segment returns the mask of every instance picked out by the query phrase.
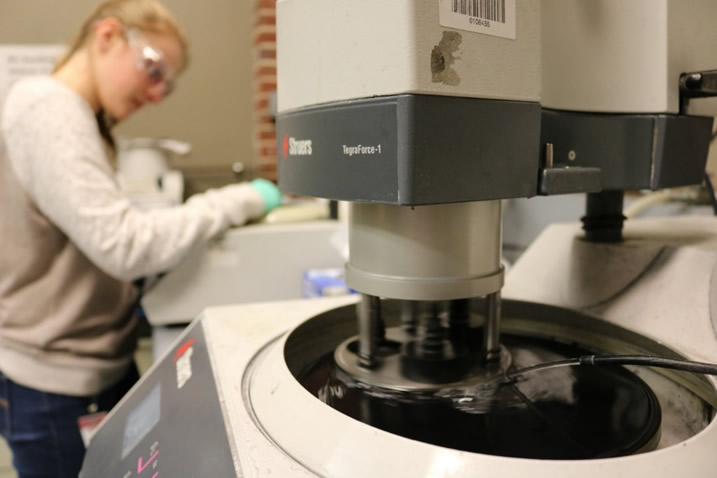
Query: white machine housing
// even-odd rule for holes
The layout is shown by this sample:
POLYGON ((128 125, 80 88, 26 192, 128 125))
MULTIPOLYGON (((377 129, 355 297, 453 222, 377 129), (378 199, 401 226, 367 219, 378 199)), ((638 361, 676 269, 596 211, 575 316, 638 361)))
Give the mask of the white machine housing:
MULTIPOLYGON (((320 269, 343 269, 348 238, 346 223, 332 220, 316 220, 294 223, 258 224, 231 229, 208 243, 196 246, 180 264, 148 288, 142 299, 141 304, 151 327, 153 355, 157 359, 181 333, 183 328, 207 307, 240 303, 297 299, 302 297, 306 271, 320 269)), ((291 211, 298 208, 286 207, 276 212, 291 211)))
POLYGON ((449 7, 453 0, 362 0, 358 2, 338 2, 334 0, 278 0, 277 5, 277 41, 281 46, 276 53, 279 70, 277 91, 279 112, 306 106, 353 99, 409 93, 529 101, 538 101, 540 96, 540 3, 528 0, 505 0, 515 4, 515 17, 505 19, 515 22, 516 38, 512 39, 443 27, 440 22, 439 7, 449 7), (446 67, 455 70, 454 80, 434 81, 432 70, 432 54, 435 48, 444 56, 446 67), (316 25, 318 17, 326 28, 305 28, 305 25, 316 25), (282 75, 281 68, 291 72, 290 76, 282 75), (452 35, 442 43, 446 31, 452 35), (507 72, 496 76, 495 71, 507 72))
MULTIPOLYGON (((307 319, 357 300, 352 297, 235 305, 207 309, 110 414, 91 443, 82 476, 110 476, 96 474, 118 462, 136 464, 136 455, 153 458, 160 447, 158 472, 176 469, 176 459, 187 460, 187 467, 201 467, 202 460, 178 451, 186 448, 207 452, 229 447, 222 466, 235 472, 220 476, 272 477, 301 477, 324 476, 347 478, 373 476, 428 477, 531 476, 537 478, 611 478, 625 475, 636 478, 713 477, 716 464, 714 453, 717 442, 717 422, 713 421, 695 435, 678 443, 668 442, 658 450, 626 457, 589 460, 552 460, 518 459, 459 451, 411 440, 365 425, 325 405, 302 386, 290 372, 285 353, 290 331, 307 319), (193 430, 196 439, 166 433, 191 419, 195 410, 186 407, 215 402, 224 430, 193 430), (184 364, 176 358, 187 349, 187 338, 198 332, 206 339, 206 347, 195 344, 194 356, 187 357, 184 364), (118 457, 126 447, 128 429, 135 421, 143 424, 137 446, 118 457), (160 382, 162 386, 162 404, 151 410, 142 407, 160 382), (217 384, 198 393, 193 384, 209 377, 217 384), (156 417, 137 420, 140 411, 156 417), (208 359, 200 368, 202 355, 208 359)), ((609 246, 581 242, 574 223, 548 229, 525 254, 509 274, 505 292, 512 298, 545 300, 556 305, 570 305, 600 313, 604 321, 645 336, 693 360, 717 362, 717 336, 714 331, 714 283, 717 271, 717 224, 710 217, 669 219, 672 233, 666 239, 660 235, 665 219, 638 221, 626 231, 626 243, 609 246), (582 290, 582 308, 570 298, 574 291, 582 290)), ((673 415, 662 423, 667 427, 673 419, 682 420, 680 406, 691 403, 690 393, 674 395, 665 406, 673 415)), ((587 331, 578 340, 595 341, 587 331)), ((643 367, 641 377, 656 375, 643 367)), ((714 377, 709 378, 710 387, 716 387, 714 377)), ((580 323, 575 323, 575 332, 580 334, 580 323)))
POLYGON ((573 0, 543 0, 540 2, 542 23, 542 92, 541 103, 544 108, 589 112, 634 113, 677 113, 679 109, 678 81, 681 73, 714 69, 717 65, 717 30, 714 23, 717 16, 717 2, 710 0, 607 0, 595 1, 573 0))

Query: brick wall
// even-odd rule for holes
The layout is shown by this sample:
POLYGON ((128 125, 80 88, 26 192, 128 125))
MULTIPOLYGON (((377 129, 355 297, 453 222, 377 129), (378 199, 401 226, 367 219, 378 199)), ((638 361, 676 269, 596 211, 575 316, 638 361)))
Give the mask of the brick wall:
POLYGON ((255 0, 253 25, 252 31, 253 67, 253 93, 254 127, 253 135, 254 151, 259 175, 269 179, 276 180, 276 156, 277 158, 275 127, 270 108, 270 99, 276 88, 276 0, 255 0))

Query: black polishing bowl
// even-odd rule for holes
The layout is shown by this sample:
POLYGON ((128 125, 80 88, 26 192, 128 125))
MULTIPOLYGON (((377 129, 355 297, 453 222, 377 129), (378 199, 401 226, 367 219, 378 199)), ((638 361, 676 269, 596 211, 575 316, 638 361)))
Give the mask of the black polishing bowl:
MULTIPOLYGON (((335 409, 352 418, 391 433, 427 443, 464 451, 510 457, 563 460, 617 457, 655 449, 660 438, 661 412, 659 401, 649 386, 633 372, 621 366, 591 367, 563 367, 527 373, 512 379, 500 376, 486 382, 452 386, 432 391, 403 391, 370 384, 350 376, 334 364, 334 346, 355 332, 355 308, 344 307, 316 317, 295 330, 287 342, 286 359, 295 377, 311 393, 335 409)), ((596 353, 591 349, 566 340, 512 332, 502 334, 501 341, 513 357, 511 371, 542 363, 596 353)))
MULTIPOLYGON (((389 390, 359 382, 335 367, 332 353, 323 358, 299 380, 313 394, 332 407, 353 418, 388 432, 424 442, 465 451, 511 457, 546 459, 584 459, 623 456, 654 447, 659 437, 661 416, 659 403, 651 389, 635 374, 619 366, 582 368, 568 367, 527 374, 514 380, 501 380, 432 392, 410 392, 389 390)), ((511 353, 517 367, 587 354, 584 349, 557 343, 508 335, 503 342, 511 353)))

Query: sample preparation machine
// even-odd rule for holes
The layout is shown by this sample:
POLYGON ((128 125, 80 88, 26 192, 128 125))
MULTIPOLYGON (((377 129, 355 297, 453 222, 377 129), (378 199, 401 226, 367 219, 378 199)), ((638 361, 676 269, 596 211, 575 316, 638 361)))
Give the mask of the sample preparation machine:
POLYGON ((350 202, 347 283, 361 296, 227 306, 207 309, 110 415, 92 440, 81 476, 151 477, 174 476, 403 476, 664 477, 671 476, 712 477, 717 471, 716 383, 708 374, 679 370, 691 362, 717 362, 717 225, 712 217, 623 221, 624 190, 668 188, 702 183, 712 132, 712 118, 690 114, 693 99, 714 94, 717 3, 708 1, 642 0, 364 0, 279 0, 277 4, 279 179, 283 191, 350 202), (550 226, 505 276, 501 260, 501 203, 503 199, 584 192, 587 198, 582 223, 550 226))

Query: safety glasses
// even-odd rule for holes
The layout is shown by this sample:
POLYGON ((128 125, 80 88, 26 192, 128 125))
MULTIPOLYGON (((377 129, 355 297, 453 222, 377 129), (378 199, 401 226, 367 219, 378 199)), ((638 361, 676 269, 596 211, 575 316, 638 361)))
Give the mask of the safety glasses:
POLYGON ((125 30, 125 35, 129 45, 135 53, 137 69, 146 73, 152 85, 164 84, 163 96, 167 96, 174 89, 176 73, 168 63, 163 53, 158 49, 152 46, 141 32, 137 28, 127 27, 125 30))

